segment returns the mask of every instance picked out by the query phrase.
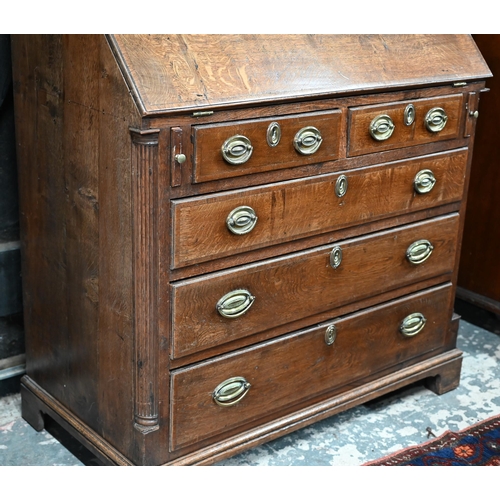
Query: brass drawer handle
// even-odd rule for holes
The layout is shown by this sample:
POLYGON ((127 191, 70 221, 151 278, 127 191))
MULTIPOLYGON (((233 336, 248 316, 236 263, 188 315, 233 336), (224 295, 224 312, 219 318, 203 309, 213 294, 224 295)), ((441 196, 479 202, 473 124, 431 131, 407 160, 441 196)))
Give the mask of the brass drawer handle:
POLYGON ((448 118, 443 108, 436 107, 429 110, 425 117, 425 124, 427 129, 432 133, 436 133, 444 129, 446 125, 448 118))
POLYGON ((255 226, 257 222, 258 218, 255 212, 251 207, 245 206, 241 206, 232 210, 228 215, 226 219, 226 223, 228 230, 237 235, 241 235, 249 233, 255 226))
POLYGON ((420 194, 424 194, 430 192, 433 188, 436 182, 436 178, 431 170, 426 169, 418 172, 415 177, 414 182, 414 188, 416 192, 420 194))
POLYGON ((308 126, 303 128, 296 133, 293 143, 296 150, 300 153, 304 155, 310 155, 316 152, 319 148, 323 140, 320 131, 316 128, 312 126, 308 126))
POLYGON ((342 250, 340 246, 334 246, 330 254, 330 264, 333 269, 335 269, 339 267, 342 261, 342 250))
POLYGON ((325 341, 326 345, 330 346, 331 345, 335 342, 337 334, 337 330, 335 326, 336 325, 329 325, 325 332, 325 341))
POLYGON ((335 187, 335 192, 336 196, 340 198, 344 196, 346 194, 348 187, 348 181, 346 176, 344 175, 340 175, 337 179, 335 187))
POLYGON ((400 325, 399 330, 403 335, 409 337, 417 335, 424 327, 426 323, 426 319, 423 314, 418 312, 409 315, 402 321, 400 325))
POLYGON ((392 119, 387 115, 379 115, 372 120, 369 127, 369 131, 372 138, 378 141, 383 141, 389 139, 394 132, 395 126, 392 119))
POLYGON ((244 377, 232 377, 219 384, 215 389, 212 395, 215 402, 220 406, 226 407, 234 405, 243 399, 243 398, 248 392, 251 386, 244 377))
POLYGON ((248 290, 242 289, 229 292, 225 295, 217 302, 216 309, 221 316, 232 319, 240 316, 247 312, 253 304, 256 298, 248 290))
POLYGON ((420 264, 427 260, 430 256, 434 248, 432 244, 426 239, 416 241, 409 246, 406 252, 406 256, 409 262, 413 264, 420 264))
POLYGON ((226 161, 232 165, 239 165, 245 163, 251 156, 253 151, 253 147, 250 140, 246 137, 241 135, 236 135, 227 139, 223 144, 221 149, 223 157, 226 161))

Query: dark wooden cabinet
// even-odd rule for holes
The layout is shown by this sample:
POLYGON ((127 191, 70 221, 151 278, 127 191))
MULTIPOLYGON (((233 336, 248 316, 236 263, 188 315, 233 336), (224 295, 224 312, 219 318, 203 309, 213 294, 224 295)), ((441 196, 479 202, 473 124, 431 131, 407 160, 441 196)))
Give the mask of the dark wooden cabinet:
MULTIPOLYGON (((500 316, 500 204, 497 199, 500 188, 500 142, 498 138, 498 118, 500 111, 500 84, 497 77, 487 82, 490 90, 484 95, 481 106, 481 117, 477 128, 473 162, 463 240, 463 247, 460 263, 457 294, 460 298, 494 313, 500 316)), ((495 76, 500 75, 500 35, 496 34, 472 35, 477 45, 495 76)))
POLYGON ((50 415, 109 465, 208 464, 419 380, 440 394, 459 384, 462 354, 456 347, 457 318, 453 309, 477 107, 490 72, 470 35, 235 36, 141 35, 69 36, 14 36, 13 51, 20 189, 27 366, 22 388, 24 417, 38 430, 44 427, 44 415, 50 415))

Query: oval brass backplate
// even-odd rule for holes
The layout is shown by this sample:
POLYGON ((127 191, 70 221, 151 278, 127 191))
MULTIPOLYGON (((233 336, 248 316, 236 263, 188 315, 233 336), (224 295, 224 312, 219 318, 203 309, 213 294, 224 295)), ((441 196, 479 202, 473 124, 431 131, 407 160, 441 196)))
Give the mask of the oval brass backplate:
POLYGON ((245 163, 251 156, 253 151, 253 147, 250 140, 246 137, 241 135, 236 135, 227 139, 222 145, 221 150, 223 158, 231 165, 239 165, 245 163))
POLYGON ((426 169, 418 172, 415 177, 414 182, 414 188, 416 192, 420 194, 424 194, 430 192, 433 188, 436 182, 436 179, 432 171, 428 169, 426 169))
POLYGON ((248 290, 242 289, 238 289, 225 294, 217 303, 216 308, 219 314, 224 317, 232 319, 240 316, 247 312, 253 304, 255 300, 255 296, 251 294, 248 290))
POLYGON ((255 226, 257 222, 258 218, 255 212, 251 207, 245 206, 241 206, 232 210, 228 215, 226 219, 226 226, 233 234, 240 235, 246 234, 250 232, 255 226))
POLYGON ((434 248, 432 244, 427 240, 423 239, 413 242, 408 248, 406 254, 407 260, 413 264, 420 264, 426 261, 430 256, 434 248))
POLYGON ((427 321, 423 314, 418 312, 408 315, 401 323, 399 329, 401 333, 405 336, 410 337, 415 335, 422 331, 427 321))
POLYGON ((220 406, 226 407, 234 405, 243 399, 243 398, 248 392, 251 386, 244 377, 232 377, 219 384, 214 390, 212 396, 215 402, 220 406))
POLYGON ((389 139, 393 133, 395 128, 393 121, 390 116, 386 115, 379 115, 372 120, 369 127, 369 131, 372 138, 378 141, 383 141, 389 139))
POLYGON ((435 133, 439 132, 445 128, 448 118, 444 109, 438 107, 430 109, 425 117, 425 123, 426 127, 430 132, 435 133))
POLYGON ((310 155, 314 153, 318 150, 322 143, 323 139, 319 130, 315 127, 311 126, 307 126, 298 131, 293 141, 294 147, 296 151, 304 155, 310 155))

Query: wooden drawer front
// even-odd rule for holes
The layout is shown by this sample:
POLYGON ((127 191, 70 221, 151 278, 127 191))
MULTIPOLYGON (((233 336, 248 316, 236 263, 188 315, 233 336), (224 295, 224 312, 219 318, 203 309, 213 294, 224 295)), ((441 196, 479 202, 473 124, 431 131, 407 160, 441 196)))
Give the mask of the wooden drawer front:
POLYGON ((442 97, 400 102, 392 104, 356 107, 349 110, 349 126, 348 155, 353 156, 428 143, 438 141, 458 138, 463 106, 463 98, 461 94, 442 97), (374 139, 370 133, 370 126, 373 120, 383 116, 389 116, 394 125, 393 133, 389 138, 381 140, 374 139), (425 117, 433 108, 440 108, 444 110, 447 117, 446 123, 442 131, 432 132, 427 129, 425 117), (414 122, 410 125, 405 125, 405 111, 411 104, 414 108, 414 122))
MULTIPOLYGON (((451 315, 451 285, 447 284, 341 318, 335 319, 325 325, 305 330, 184 369, 174 371, 172 377, 172 447, 177 449, 254 421, 338 388, 345 384, 351 389, 363 378, 374 376, 377 372, 405 362, 442 346, 451 315), (240 376, 251 385, 241 400, 230 406, 220 406, 213 399, 214 390, 224 381, 240 376), (423 328, 412 336, 402 335, 400 328, 404 319, 419 312, 426 319, 423 328), (330 325, 335 325, 336 336, 333 344, 327 345, 325 338, 332 339, 330 325)), ((408 320, 417 331, 422 322, 408 320)))
MULTIPOLYGON (((250 120, 219 124, 199 126, 194 127, 194 181, 197 183, 301 165, 329 161, 339 158, 341 111, 334 111, 320 112, 269 118, 262 120, 250 120), (232 164, 225 160, 222 153, 222 147, 227 141, 236 136, 243 136, 249 140, 253 149, 250 157, 242 164, 232 164), (315 147, 303 154, 298 152, 294 146, 294 139, 299 132, 308 127, 315 127, 320 133, 322 140, 317 151, 311 153, 315 147), (268 129, 274 123, 278 123, 282 135, 276 146, 270 146, 267 139, 268 129)), ((306 141, 311 137, 309 133, 304 132, 306 141)), ((237 143, 237 140, 227 146, 230 151, 233 145, 237 143)), ((235 160, 230 155, 230 161, 235 160)))
POLYGON ((173 336, 172 357, 177 358, 298 320, 331 310, 337 307, 422 280, 452 272, 454 266, 459 222, 458 214, 447 216, 341 242, 235 269, 178 282, 172 285, 173 317, 173 336), (433 251, 429 258, 420 264, 411 264, 406 257, 407 249, 415 242, 424 239, 432 243, 433 251), (342 249, 342 262, 335 270, 331 264, 331 252, 337 245, 342 249), (224 306, 224 314, 234 308, 233 317, 224 317, 217 309, 217 304, 224 306), (240 317, 234 315, 245 311, 240 317))
POLYGON ((286 182, 263 188, 248 189, 172 202, 173 226, 173 269, 260 248, 371 221, 375 219, 428 208, 460 200, 463 192, 467 157, 467 150, 460 150, 452 153, 445 153, 374 167, 342 172, 348 183, 347 191, 343 197, 336 196, 336 186, 340 179, 340 174, 330 174, 305 180, 286 182), (417 193, 414 183, 417 174, 425 170, 430 170, 437 181, 431 191, 421 194, 417 193), (248 233, 236 234, 229 228, 236 227, 233 213, 239 219, 250 214, 258 218, 247 226, 241 224, 243 231, 250 228, 248 233))

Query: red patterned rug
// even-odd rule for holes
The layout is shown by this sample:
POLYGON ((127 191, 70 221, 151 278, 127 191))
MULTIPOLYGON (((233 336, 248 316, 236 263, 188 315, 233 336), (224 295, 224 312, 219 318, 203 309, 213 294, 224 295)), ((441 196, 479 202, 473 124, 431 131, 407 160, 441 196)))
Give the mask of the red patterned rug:
POLYGON ((367 466, 500 466, 500 415, 481 422, 458 432, 447 431, 443 435, 424 444, 410 447, 385 457, 363 464, 367 466))

